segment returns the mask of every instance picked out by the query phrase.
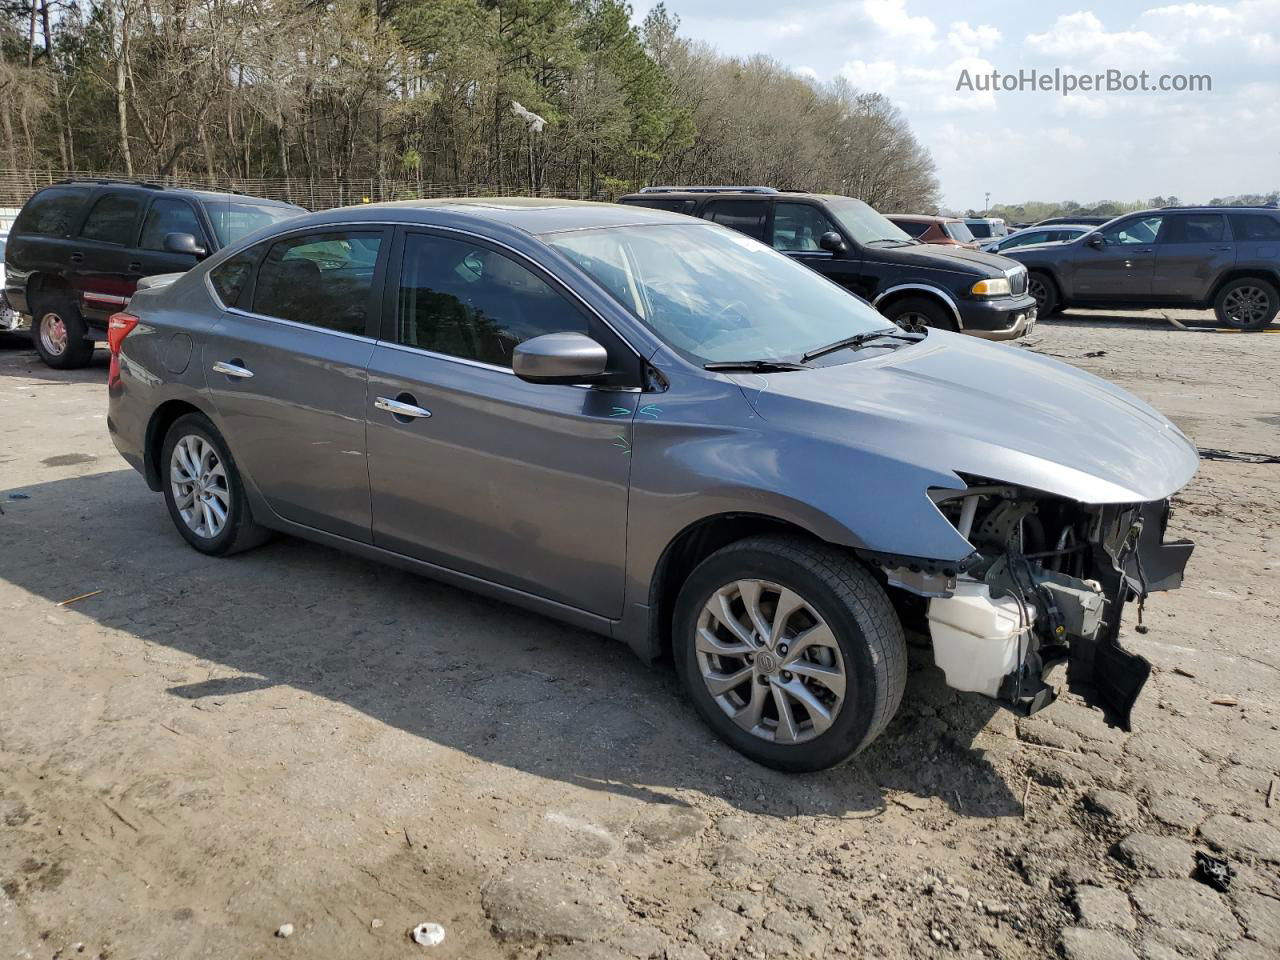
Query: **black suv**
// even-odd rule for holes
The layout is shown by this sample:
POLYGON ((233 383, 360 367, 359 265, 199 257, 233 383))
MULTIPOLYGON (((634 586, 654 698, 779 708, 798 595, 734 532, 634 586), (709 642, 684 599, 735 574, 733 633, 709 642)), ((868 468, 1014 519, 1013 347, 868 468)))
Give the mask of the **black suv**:
POLYGON ((835 281, 874 305, 885 317, 910 330, 925 326, 959 331, 988 339, 1007 340, 1021 336, 1033 326, 1036 316, 1035 300, 1027 294, 1025 270, 1009 259, 959 247, 921 244, 862 201, 841 196, 779 191, 769 187, 652 187, 620 198, 618 202, 690 214, 733 228, 771 246, 835 281))
POLYGON ((1006 255, 1027 266, 1030 287, 1043 317, 1070 306, 1141 308, 1172 306, 1214 309, 1220 322, 1236 329, 1257 330, 1272 322, 1280 306, 1280 211, 1267 207, 1178 207, 1137 212, 1116 218, 1076 240, 1049 246, 1028 246, 1010 250, 1006 255))
POLYGON ((32 316, 31 335, 36 349, 46 364, 59 368, 82 366, 90 361, 96 340, 106 339, 106 319, 127 303, 139 280, 145 276, 186 271, 204 256, 263 226, 304 213, 302 208, 286 203, 239 195, 170 188, 143 183, 106 181, 63 181, 37 191, 26 203, 10 230, 6 253, 5 295, 14 310, 32 316))

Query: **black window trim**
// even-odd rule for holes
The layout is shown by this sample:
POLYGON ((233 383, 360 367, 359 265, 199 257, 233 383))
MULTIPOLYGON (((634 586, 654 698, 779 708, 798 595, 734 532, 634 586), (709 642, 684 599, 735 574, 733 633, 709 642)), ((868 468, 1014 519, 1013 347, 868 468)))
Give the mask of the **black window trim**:
MULTIPOLYGON (((489 248, 508 256, 527 269, 572 303, 577 303, 588 318, 598 321, 633 357, 638 369, 643 360, 642 355, 606 318, 578 293, 525 253, 494 238, 458 228, 432 224, 418 224, 399 222, 391 248, 392 260, 388 267, 383 290, 379 344, 389 348, 515 376, 513 368, 434 351, 398 342, 396 327, 398 318, 399 292, 405 242, 410 234, 434 235, 446 239, 460 239, 489 248)), ((641 390, 640 385, 625 388, 607 387, 612 390, 641 390)), ((571 385, 592 390, 595 385, 571 385)))
POLYGON ((104 244, 109 246, 130 249, 137 249, 145 210, 149 207, 141 191, 114 187, 104 187, 93 192, 82 210, 77 227, 69 237, 75 241, 104 244), (139 202, 135 212, 131 238, 124 242, 119 242, 83 236, 83 231, 98 204, 107 197, 129 197, 139 202))

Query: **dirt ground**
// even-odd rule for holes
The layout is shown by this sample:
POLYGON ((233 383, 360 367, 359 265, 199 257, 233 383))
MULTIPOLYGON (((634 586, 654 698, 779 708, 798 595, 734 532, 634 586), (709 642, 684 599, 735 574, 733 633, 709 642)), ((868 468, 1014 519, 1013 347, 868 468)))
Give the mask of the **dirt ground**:
MULTIPOLYGON (((156 495, 117 457, 105 430, 105 355, 87 371, 51 372, 22 344, 0 346, 0 951, 0 958, 472 958, 1031 957, 1259 960, 1280 955, 1280 588, 1280 464, 1208 460, 1178 500, 1171 533, 1197 540, 1185 587, 1147 604, 1145 635, 1126 622, 1122 640, 1156 667, 1127 734, 1069 695, 1030 719, 945 688, 926 648, 916 647, 904 707, 883 738, 851 766, 816 776, 785 776, 754 766, 712 738, 682 699, 670 668, 646 669, 624 647, 490 601, 323 548, 283 538, 232 560, 209 560, 184 545, 156 495), (1235 872, 1226 895, 1193 878, 1197 850, 1227 858, 1235 872), (417 946, 406 932, 427 920, 447 931, 439 947, 417 946)), ((1024 347, 1060 357, 1152 400, 1204 448, 1280 455, 1280 335, 1239 335, 1076 313, 1039 326, 1024 347)))

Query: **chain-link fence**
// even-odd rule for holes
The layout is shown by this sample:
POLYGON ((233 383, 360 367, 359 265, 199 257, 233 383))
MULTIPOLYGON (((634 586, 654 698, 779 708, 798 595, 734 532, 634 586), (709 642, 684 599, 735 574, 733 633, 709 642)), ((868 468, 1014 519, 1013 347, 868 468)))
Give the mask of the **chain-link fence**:
MULTIPOLYGON (((471 183, 433 183, 402 179, 393 180, 372 178, 244 178, 232 176, 199 176, 129 177, 117 172, 41 170, 12 171, 0 171, 0 207, 20 207, 36 189, 63 180, 132 180, 166 186, 240 193, 294 203, 314 211, 345 205, 396 200, 465 196, 527 196, 532 192, 526 187, 471 183)), ((614 196, 601 192, 556 189, 542 194, 564 198, 608 200, 614 196)))

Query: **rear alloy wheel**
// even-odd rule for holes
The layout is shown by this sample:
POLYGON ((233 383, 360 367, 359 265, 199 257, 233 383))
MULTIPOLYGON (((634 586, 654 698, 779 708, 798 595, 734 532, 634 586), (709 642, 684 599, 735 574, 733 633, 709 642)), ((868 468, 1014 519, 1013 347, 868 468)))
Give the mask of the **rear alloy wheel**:
POLYGON ((790 536, 758 536, 734 543, 711 555, 695 569, 680 592, 673 621, 673 650, 681 679, 698 712, 723 740, 756 762, 785 771, 821 770, 846 761, 876 738, 896 711, 905 685, 906 662, 902 628, 883 589, 850 555, 826 544, 790 536))
POLYGON ((1027 292, 1036 300, 1037 316, 1042 319, 1059 311, 1057 291, 1053 281, 1045 274, 1037 272, 1028 273, 1027 292))
POLYGON ((953 314, 939 302, 929 297, 908 297, 893 302, 888 308, 881 311, 887 318, 903 329, 910 332, 923 332, 928 328, 957 331, 958 325, 953 314))
POLYGON ((1280 306, 1280 298, 1275 287, 1268 282, 1255 278, 1243 278, 1229 283, 1219 292, 1215 302, 1215 311, 1220 322, 1235 329, 1244 330, 1258 330, 1268 325, 1275 317, 1280 306))
POLYGON ((31 332, 33 343, 44 364, 56 369, 68 369, 82 367, 89 363, 93 355, 94 343, 86 338, 87 326, 72 302, 67 297, 52 297, 39 300, 35 305, 31 332))
POLYGON ((174 524, 187 542, 201 552, 212 555, 228 555, 257 545, 266 538, 266 531, 253 521, 237 469, 221 435, 205 416, 193 413, 179 418, 169 429, 162 448, 165 500, 174 524))

